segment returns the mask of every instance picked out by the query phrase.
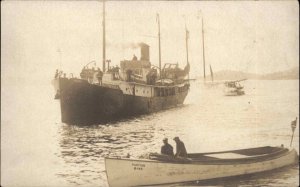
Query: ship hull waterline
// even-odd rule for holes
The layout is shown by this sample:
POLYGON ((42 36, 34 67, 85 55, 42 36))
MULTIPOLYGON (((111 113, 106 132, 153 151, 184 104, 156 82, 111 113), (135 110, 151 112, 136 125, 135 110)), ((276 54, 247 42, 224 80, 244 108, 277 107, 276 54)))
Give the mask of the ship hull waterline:
POLYGON ((123 94, 122 90, 109 87, 90 84, 86 81, 79 79, 66 79, 63 89, 61 86, 60 99, 62 123, 83 125, 100 124, 140 115, 159 111, 182 105, 188 93, 189 85, 185 87, 185 90, 174 95, 157 97, 144 97, 140 96, 123 94))

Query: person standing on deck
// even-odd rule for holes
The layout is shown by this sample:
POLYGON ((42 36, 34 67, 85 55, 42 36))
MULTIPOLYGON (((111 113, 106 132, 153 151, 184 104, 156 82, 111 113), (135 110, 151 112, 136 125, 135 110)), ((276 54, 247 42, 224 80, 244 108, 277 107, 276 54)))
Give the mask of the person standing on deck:
POLYGON ((168 143, 168 139, 166 138, 164 138, 163 141, 164 144, 161 148, 161 154, 167 155, 170 156, 174 156, 173 149, 173 147, 168 143))
POLYGON ((102 85, 102 81, 103 73, 100 69, 99 67, 98 69, 97 76, 99 84, 100 85, 102 85))
POLYGON ((177 156, 187 158, 187 153, 184 143, 178 138, 180 137, 176 137, 173 139, 176 143, 176 152, 175 157, 179 157, 177 156))
POLYGON ((116 65, 114 73, 117 79, 120 79, 119 75, 119 71, 120 69, 118 65, 116 65))
POLYGON ((137 56, 136 58, 135 53, 132 60, 133 61, 137 61, 137 56))

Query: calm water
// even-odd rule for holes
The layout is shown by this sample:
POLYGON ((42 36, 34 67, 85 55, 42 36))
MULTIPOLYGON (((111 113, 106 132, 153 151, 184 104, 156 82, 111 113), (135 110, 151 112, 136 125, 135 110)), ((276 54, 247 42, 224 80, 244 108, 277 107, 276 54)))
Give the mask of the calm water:
MULTIPOLYGON (((249 80, 244 83, 246 95, 234 97, 223 96, 222 88, 215 88, 207 89, 199 82, 192 83, 190 92, 183 106, 154 114, 142 116, 110 124, 87 127, 73 126, 61 123, 59 101, 53 100, 54 92, 50 84, 39 86, 7 86, 6 90, 2 90, 1 111, 2 115, 1 142, 1 185, 6 186, 108 186, 105 172, 104 157, 113 155, 124 156, 130 153, 132 158, 150 152, 159 152, 164 137, 171 139, 175 136, 179 136, 185 143, 188 152, 195 152, 218 151, 269 145, 276 146, 283 144, 288 148, 291 137, 291 130, 290 123, 299 113, 299 81, 257 81, 249 80)), ((206 186, 299 186, 299 167, 296 166, 263 175, 224 181, 215 181, 208 183, 201 183, 197 182, 173 185, 206 186)), ((299 133, 297 124, 293 145, 299 154, 299 133)), ((174 142, 170 140, 171 145, 175 146, 174 142)))

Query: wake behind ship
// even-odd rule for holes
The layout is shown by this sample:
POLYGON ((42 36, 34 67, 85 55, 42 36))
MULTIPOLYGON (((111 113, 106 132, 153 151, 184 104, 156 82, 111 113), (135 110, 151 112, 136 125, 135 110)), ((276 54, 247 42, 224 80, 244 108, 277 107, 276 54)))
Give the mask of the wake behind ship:
POLYGON ((130 116, 145 114, 162 110, 182 105, 188 93, 190 83, 183 78, 189 73, 189 64, 183 69, 178 68, 178 64, 166 64, 161 71, 161 80, 157 68, 151 65, 149 58, 149 46, 145 43, 140 44, 141 50, 141 57, 138 61, 135 56, 132 60, 121 61, 120 67, 111 68, 101 76, 101 71, 93 69, 84 68, 81 73, 81 79, 75 78, 61 78, 58 80, 64 84, 59 84, 60 88, 60 98, 62 122, 73 124, 89 124, 104 123, 130 116))

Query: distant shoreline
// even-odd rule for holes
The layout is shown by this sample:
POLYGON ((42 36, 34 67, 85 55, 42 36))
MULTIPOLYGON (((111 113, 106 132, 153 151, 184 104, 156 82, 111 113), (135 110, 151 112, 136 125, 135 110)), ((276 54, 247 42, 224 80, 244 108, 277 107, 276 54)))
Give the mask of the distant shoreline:
MULTIPOLYGON (((276 72, 265 74, 245 73, 246 72, 227 70, 218 71, 214 73, 213 72, 214 78, 214 80, 236 80, 240 79, 259 80, 299 80, 299 67, 295 67, 288 70, 276 72)), ((209 73, 206 77, 206 80, 211 80, 211 76, 209 73)), ((196 79, 204 80, 202 76, 197 76, 196 79)))

